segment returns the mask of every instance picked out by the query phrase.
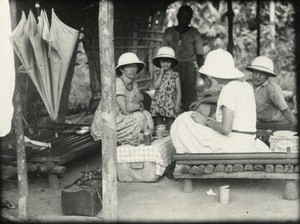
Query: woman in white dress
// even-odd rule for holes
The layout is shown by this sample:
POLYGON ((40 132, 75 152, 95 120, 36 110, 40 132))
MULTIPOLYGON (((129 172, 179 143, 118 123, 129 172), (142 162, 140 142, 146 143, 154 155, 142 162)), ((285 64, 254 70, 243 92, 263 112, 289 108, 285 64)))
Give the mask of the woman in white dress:
POLYGON ((217 103, 216 118, 213 119, 195 111, 186 112, 180 115, 173 124, 170 131, 173 143, 177 153, 203 153, 252 152, 256 151, 255 146, 256 118, 256 107, 254 93, 252 86, 245 81, 240 80, 245 75, 234 67, 234 61, 232 55, 226 51, 219 49, 210 52, 207 56, 204 64, 199 70, 199 72, 215 79, 221 84, 224 84, 217 103))

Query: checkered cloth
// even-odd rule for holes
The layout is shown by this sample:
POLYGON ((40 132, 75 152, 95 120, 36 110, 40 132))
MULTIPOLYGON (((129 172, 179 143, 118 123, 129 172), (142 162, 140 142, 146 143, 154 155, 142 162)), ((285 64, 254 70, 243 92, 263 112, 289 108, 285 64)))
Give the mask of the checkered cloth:
POLYGON ((168 136, 160 140, 155 140, 150 146, 146 146, 142 144, 138 146, 124 145, 117 147, 117 162, 121 163, 122 162, 143 162, 147 161, 156 163, 156 172, 155 170, 156 175, 162 176, 164 172, 166 167, 173 161, 173 156, 175 152, 175 149, 172 143, 171 136, 168 136))

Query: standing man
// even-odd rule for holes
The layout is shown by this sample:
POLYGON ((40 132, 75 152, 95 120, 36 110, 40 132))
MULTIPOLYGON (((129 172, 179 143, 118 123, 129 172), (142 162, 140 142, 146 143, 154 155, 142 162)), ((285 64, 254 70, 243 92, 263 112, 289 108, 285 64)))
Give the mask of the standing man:
POLYGON ((178 25, 173 27, 167 28, 164 33, 162 46, 168 46, 174 49, 176 57, 179 61, 179 64, 177 68, 174 68, 175 71, 179 72, 180 76, 182 95, 182 105, 184 111, 188 111, 191 103, 196 97, 195 85, 196 81, 197 74, 197 70, 202 66, 204 61, 202 41, 200 34, 197 29, 189 26, 193 15, 193 11, 191 7, 187 5, 182 5, 179 9, 177 16, 178 21, 178 25))
POLYGON ((274 72, 274 66, 273 61, 269 58, 265 56, 257 56, 250 65, 245 68, 253 73, 253 84, 255 95, 257 115, 257 122, 270 123, 268 122, 277 123, 287 123, 296 124, 297 121, 293 113, 288 106, 284 98, 282 90, 280 86, 269 79, 271 77, 276 77, 276 74, 274 72))

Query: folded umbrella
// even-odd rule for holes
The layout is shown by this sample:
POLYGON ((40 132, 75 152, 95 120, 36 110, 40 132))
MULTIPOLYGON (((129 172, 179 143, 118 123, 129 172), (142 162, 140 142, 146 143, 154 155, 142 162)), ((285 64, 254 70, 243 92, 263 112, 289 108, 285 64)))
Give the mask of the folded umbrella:
POLYGON ((27 21, 24 12, 18 25, 12 33, 10 37, 11 42, 16 53, 20 59, 26 71, 32 80, 38 91, 43 101, 50 116, 53 121, 57 120, 62 91, 69 66, 78 37, 79 33, 78 31, 64 24, 56 15, 52 8, 52 22, 50 30, 49 27, 49 22, 45 11, 41 10, 41 15, 37 24, 32 12, 30 10, 27 21))
POLYGON ((49 53, 50 63, 52 78, 52 91, 54 95, 54 103, 55 107, 54 116, 57 117, 58 115, 58 111, 63 87, 65 79, 73 53, 75 47, 78 39, 79 31, 76 30, 64 24, 56 15, 52 8, 52 21, 50 31, 49 53))
MULTIPOLYGON (((50 66, 50 62, 48 56, 48 40, 42 39, 43 33, 46 38, 48 37, 44 34, 48 31, 49 33, 49 23, 46 15, 44 10, 42 9, 38 24, 33 21, 34 26, 33 30, 34 32, 29 33, 30 42, 31 42, 33 49, 37 66, 37 73, 31 78, 36 81, 38 89, 42 89, 39 92, 43 100, 47 110, 52 120, 56 119, 54 112, 55 111, 54 98, 52 90, 52 83, 50 66)), ((30 12, 29 17, 32 15, 30 12)))
POLYGON ((18 25, 10 37, 11 42, 16 53, 24 66, 25 70, 32 80, 37 89, 40 94, 43 101, 46 101, 44 89, 42 85, 42 80, 38 73, 36 58, 34 54, 34 50, 32 45, 30 41, 30 36, 34 36, 37 32, 37 25, 34 17, 32 12, 30 10, 28 18, 26 21, 25 13, 22 11, 22 16, 20 21, 18 25))

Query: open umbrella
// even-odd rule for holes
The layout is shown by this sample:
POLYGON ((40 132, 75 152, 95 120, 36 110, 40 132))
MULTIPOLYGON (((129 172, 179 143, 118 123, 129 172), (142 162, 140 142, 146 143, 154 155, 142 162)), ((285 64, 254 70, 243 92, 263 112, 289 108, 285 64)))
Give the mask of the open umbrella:
POLYGON ((47 16, 44 10, 41 11, 41 15, 37 24, 32 12, 30 10, 27 21, 26 20, 24 11, 20 21, 10 38, 15 51, 24 66, 26 71, 32 80, 40 95, 52 120, 57 120, 61 95, 64 83, 70 62, 77 40, 79 32, 66 25, 58 19, 53 9, 52 10, 52 22, 50 30, 47 16))

